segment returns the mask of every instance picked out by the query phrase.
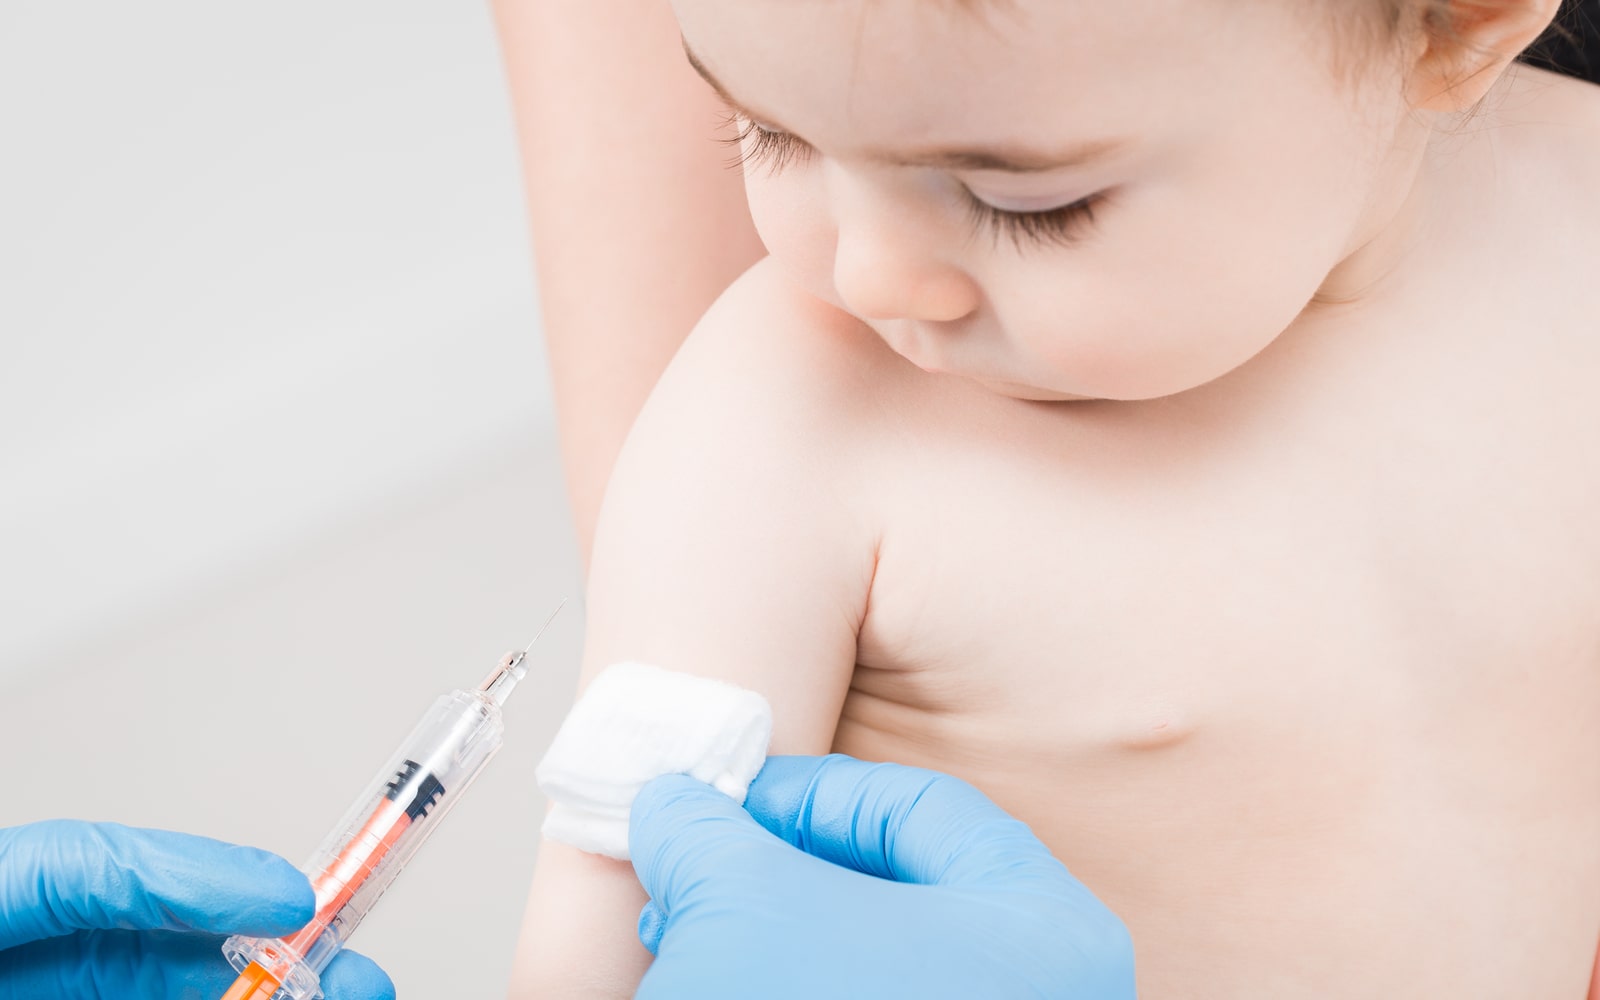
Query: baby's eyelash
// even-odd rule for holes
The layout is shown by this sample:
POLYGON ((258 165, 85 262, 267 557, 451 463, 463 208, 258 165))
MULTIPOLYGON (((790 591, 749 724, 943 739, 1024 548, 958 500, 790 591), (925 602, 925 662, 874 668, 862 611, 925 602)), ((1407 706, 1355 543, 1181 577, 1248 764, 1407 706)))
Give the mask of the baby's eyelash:
POLYGON ((1101 200, 1101 195, 1091 195, 1070 204, 1039 212, 1015 212, 999 209, 982 201, 968 192, 968 204, 975 227, 992 233, 997 242, 1001 236, 1009 236, 1017 250, 1026 249, 1025 245, 1058 247, 1071 245, 1083 235, 1083 230, 1094 223, 1094 210, 1101 200))
POLYGON ((809 156, 812 147, 791 133, 762 128, 753 120, 736 111, 729 111, 725 119, 725 126, 736 130, 733 135, 718 140, 735 148, 737 154, 729 163, 730 168, 765 166, 769 174, 775 174, 791 163, 809 156), (746 139, 754 140, 747 147, 746 139))
MULTIPOLYGON (((999 209, 980 200, 969 191, 966 198, 975 229, 990 231, 996 240, 1007 235, 1019 251, 1029 246, 1066 246, 1074 243, 1094 220, 1094 210, 1103 196, 1096 194, 1057 208, 1034 212, 1015 212, 999 209)), ((731 168, 765 167, 769 175, 774 175, 790 164, 809 157, 813 149, 805 141, 790 133, 761 127, 752 119, 736 111, 729 110, 724 124, 736 132, 720 140, 735 147, 737 154, 729 163, 731 168)))

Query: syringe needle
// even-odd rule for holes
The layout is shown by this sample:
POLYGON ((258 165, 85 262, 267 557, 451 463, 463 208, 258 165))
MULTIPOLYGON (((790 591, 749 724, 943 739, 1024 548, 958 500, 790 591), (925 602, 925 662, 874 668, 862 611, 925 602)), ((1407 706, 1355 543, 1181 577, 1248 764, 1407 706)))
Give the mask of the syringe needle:
POLYGON ((522 664, 534 645, 544 633, 566 602, 564 599, 552 613, 524 650, 506 653, 486 680, 477 689, 486 694, 495 702, 503 705, 511 689, 525 676, 527 668, 522 664))
POLYGON ((544 633, 568 601, 564 598, 543 624, 529 644, 524 648, 523 653, 526 654, 531 651, 533 646, 544 633))

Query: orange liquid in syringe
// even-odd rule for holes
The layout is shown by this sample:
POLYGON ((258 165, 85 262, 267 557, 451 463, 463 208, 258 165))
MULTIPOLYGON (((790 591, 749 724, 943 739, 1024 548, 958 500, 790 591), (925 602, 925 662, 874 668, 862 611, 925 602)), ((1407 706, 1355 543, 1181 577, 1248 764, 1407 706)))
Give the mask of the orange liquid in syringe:
POLYGON ((316 900, 316 912, 311 922, 283 942, 296 954, 303 956, 328 929, 334 919, 377 869, 402 834, 434 804, 444 788, 427 774, 408 803, 399 801, 399 794, 420 767, 410 760, 389 785, 391 797, 385 797, 355 836, 351 838, 332 863, 312 879, 316 900))

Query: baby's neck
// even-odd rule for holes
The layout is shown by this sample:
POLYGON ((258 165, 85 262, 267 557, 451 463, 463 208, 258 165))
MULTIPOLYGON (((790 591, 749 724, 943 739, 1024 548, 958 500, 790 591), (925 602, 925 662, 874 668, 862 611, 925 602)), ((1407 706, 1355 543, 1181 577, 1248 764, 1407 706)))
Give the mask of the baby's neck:
POLYGON ((1405 260, 1416 252, 1426 240, 1436 178, 1424 165, 1432 162, 1430 152, 1436 137, 1430 127, 1409 121, 1401 127, 1383 169, 1389 180, 1380 184, 1338 263, 1332 268, 1313 297, 1311 308, 1355 305, 1374 297, 1402 271, 1405 260))

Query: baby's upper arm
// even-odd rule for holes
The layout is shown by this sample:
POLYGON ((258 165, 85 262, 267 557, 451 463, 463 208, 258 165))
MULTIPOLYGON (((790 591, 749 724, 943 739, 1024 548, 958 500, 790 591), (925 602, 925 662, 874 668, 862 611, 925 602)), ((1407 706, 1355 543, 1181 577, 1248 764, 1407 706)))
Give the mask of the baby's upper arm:
POLYGON ((588 592, 584 679, 615 661, 639 660, 674 670, 717 677, 763 693, 774 706, 774 752, 826 752, 855 661, 855 645, 874 566, 875 532, 861 508, 855 441, 864 407, 846 344, 826 327, 839 314, 800 295, 764 262, 742 278, 716 303, 666 371, 624 446, 601 509, 588 592))
MULTIPOLYGON (((857 421, 869 408, 859 367, 852 367, 839 315, 795 292, 763 263, 735 283, 692 334, 649 399, 618 460, 599 517, 588 590, 583 684, 612 662, 631 660, 729 681, 764 694, 773 708, 773 753, 822 753, 828 751, 855 661, 856 639, 873 573, 876 534, 858 499, 857 421)), ((643 896, 627 863, 579 854, 563 844, 542 847, 512 989, 550 996, 630 995, 649 960, 632 936, 643 896)))

